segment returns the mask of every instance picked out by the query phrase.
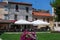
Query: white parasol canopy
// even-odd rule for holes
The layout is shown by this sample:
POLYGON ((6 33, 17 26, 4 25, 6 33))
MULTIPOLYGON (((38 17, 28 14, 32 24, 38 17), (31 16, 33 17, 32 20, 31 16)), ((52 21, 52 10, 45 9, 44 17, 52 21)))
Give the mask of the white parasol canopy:
POLYGON ((16 20, 15 24, 33 24, 30 22, 22 19, 17 21, 16 20))
POLYGON ((49 25, 50 23, 42 21, 43 20, 35 20, 37 21, 33 21, 32 24, 35 25, 49 25))
POLYGON ((0 40, 2 40, 2 38, 0 38, 0 40))
POLYGON ((60 31, 60 27, 54 27, 54 31, 60 31))

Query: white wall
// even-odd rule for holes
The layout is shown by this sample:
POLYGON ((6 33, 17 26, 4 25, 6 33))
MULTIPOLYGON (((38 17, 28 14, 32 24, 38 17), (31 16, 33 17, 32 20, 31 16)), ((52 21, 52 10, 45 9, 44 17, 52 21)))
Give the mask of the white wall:
POLYGON ((0 3, 0 19, 5 19, 5 18, 4 14, 8 14, 8 11, 5 11, 5 9, 4 5, 1 5, 0 3))
POLYGON ((56 15, 55 14, 54 11, 54 7, 52 7, 52 16, 56 15))
MULTIPOLYGON (((17 14, 18 15, 18 19, 17 17, 18 21, 20 19, 25 19, 25 16, 28 15, 28 20, 32 20, 32 6, 28 6, 22 5, 17 5, 19 6, 19 10, 18 8, 19 12, 16 12, 15 7, 16 4, 12 4, 8 6, 10 6, 9 14, 12 15, 17 14), (29 12, 27 14, 26 10, 26 7, 29 7, 29 12)), ((13 18, 14 16, 11 18, 9 19, 15 19, 13 18)), ((10 15, 10 17, 11 17, 11 16, 10 15)))

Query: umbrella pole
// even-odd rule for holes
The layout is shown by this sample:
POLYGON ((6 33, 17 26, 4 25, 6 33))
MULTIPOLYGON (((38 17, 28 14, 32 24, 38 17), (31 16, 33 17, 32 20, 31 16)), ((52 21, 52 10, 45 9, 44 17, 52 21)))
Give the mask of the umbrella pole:
POLYGON ((26 28, 27 30, 27 26, 26 24, 26 28))
POLYGON ((21 26, 21 33, 22 31, 22 24, 21 26))

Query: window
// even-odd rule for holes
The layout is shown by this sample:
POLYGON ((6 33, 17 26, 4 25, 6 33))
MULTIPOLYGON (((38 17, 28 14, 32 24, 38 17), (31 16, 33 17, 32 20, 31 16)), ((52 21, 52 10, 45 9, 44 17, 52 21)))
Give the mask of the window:
POLYGON ((43 21, 45 21, 45 18, 43 18, 43 21))
POLYGON ((28 20, 28 15, 26 15, 26 20, 28 20))
POLYGON ((54 27, 56 27, 56 24, 54 24, 54 27))
POLYGON ((7 10, 8 12, 8 6, 4 6, 6 12, 7 10))
POLYGON ((60 24, 58 24, 58 27, 60 27, 60 24))
POLYGON ((29 12, 29 8, 27 6, 26 8, 26 12, 29 12))
POLYGON ((47 22, 49 22, 49 18, 47 18, 47 22))
POLYGON ((8 14, 5 14, 4 16, 5 18, 3 19, 8 20, 8 14))
POLYGON ((15 13, 14 18, 16 21, 17 19, 17 15, 15 13))
POLYGON ((18 5, 16 5, 16 10, 18 13, 18 5))
POLYGON ((37 18, 34 19, 37 20, 37 18))

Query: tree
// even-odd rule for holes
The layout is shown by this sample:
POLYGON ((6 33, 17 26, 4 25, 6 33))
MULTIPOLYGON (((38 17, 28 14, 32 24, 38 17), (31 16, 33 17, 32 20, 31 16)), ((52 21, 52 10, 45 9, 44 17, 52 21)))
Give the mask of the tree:
POLYGON ((54 19, 59 22, 60 20, 60 0, 56 0, 51 3, 52 5, 55 9, 55 14, 58 16, 54 19))

